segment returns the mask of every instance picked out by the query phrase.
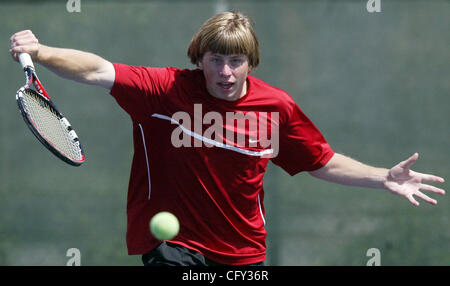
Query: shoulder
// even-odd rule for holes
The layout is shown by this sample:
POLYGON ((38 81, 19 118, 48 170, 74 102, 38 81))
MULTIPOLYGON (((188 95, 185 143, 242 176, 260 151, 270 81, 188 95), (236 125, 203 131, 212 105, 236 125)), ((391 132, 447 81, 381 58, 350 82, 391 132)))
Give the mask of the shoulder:
POLYGON ((203 72, 199 69, 190 69, 184 68, 184 69, 173 67, 167 67, 167 70, 172 73, 178 78, 181 80, 182 79, 192 80, 197 79, 202 79, 203 77, 203 72))
POLYGON ((136 66, 119 63, 112 63, 117 73, 119 73, 123 76, 127 76, 147 74, 153 76, 166 76, 171 77, 179 76, 188 77, 196 74, 196 70, 182 69, 175 67, 165 67, 143 66, 136 66))
POLYGON ((203 79, 203 74, 201 70, 197 69, 186 69, 188 68, 183 69, 175 67, 167 67, 163 69, 172 77, 172 79, 177 83, 183 83, 196 82, 203 79))
POLYGON ((249 75, 248 78, 249 84, 253 94, 256 99, 257 100, 265 102, 265 104, 272 106, 277 109, 278 112, 280 112, 280 116, 286 117, 290 117, 290 115, 297 105, 292 97, 289 93, 282 89, 274 86, 258 78, 249 75))
POLYGON ((267 97, 281 103, 290 103, 294 102, 294 101, 290 94, 284 90, 280 88, 274 86, 256 77, 252 76, 248 76, 249 83, 253 91, 258 93, 263 96, 267 97))
POLYGON ((178 85, 186 86, 186 84, 196 86, 195 83, 202 80, 203 75, 201 71, 197 69, 192 70, 190 69, 183 69, 176 67, 135 66, 118 63, 113 63, 116 74, 116 81, 130 81, 137 84, 154 85, 158 85, 170 87, 178 85))

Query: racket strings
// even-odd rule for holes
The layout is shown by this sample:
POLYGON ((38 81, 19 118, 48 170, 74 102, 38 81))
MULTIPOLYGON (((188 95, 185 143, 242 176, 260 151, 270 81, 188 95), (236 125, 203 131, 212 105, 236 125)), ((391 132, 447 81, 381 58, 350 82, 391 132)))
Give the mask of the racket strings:
POLYGON ((23 104, 25 112, 27 112, 34 126, 41 135, 58 150, 67 156, 76 160, 82 160, 82 152, 78 141, 71 138, 69 134, 70 131, 61 122, 61 117, 57 111, 46 101, 36 94, 26 89, 23 95, 23 104))

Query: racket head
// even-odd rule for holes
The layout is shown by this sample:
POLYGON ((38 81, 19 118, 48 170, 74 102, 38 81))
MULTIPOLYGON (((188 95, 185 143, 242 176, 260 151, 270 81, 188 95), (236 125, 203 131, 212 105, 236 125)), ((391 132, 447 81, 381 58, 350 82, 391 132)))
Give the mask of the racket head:
POLYGON ((40 93, 26 86, 24 86, 17 91, 16 96, 16 100, 21 114, 25 122, 31 131, 35 136, 46 148, 63 161, 74 166, 80 166, 85 160, 84 152, 77 135, 66 118, 60 113, 52 101, 40 93))

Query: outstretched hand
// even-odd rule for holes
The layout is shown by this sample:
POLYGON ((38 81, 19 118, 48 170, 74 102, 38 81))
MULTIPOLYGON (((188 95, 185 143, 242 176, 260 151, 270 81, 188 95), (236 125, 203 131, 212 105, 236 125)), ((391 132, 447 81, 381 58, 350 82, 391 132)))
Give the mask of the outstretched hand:
POLYGON ((425 181, 443 183, 444 179, 440 177, 428 174, 419 173, 411 170, 410 168, 417 160, 419 156, 417 152, 408 159, 401 162, 389 170, 387 181, 385 183, 386 188, 393 193, 407 198, 413 205, 418 206, 419 204, 415 197, 419 198, 433 205, 437 204, 436 200, 431 198, 420 191, 427 191, 442 195, 446 194, 444 190, 421 182, 425 181))

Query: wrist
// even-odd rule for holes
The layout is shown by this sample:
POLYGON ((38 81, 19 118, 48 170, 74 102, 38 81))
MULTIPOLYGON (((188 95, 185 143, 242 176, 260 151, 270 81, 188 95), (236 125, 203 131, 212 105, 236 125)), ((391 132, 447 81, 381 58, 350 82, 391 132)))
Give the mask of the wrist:
POLYGON ((381 169, 380 174, 380 180, 381 186, 380 188, 384 189, 388 189, 387 185, 390 177, 390 170, 388 169, 381 169))
POLYGON ((33 61, 43 64, 46 60, 46 55, 45 51, 47 47, 48 46, 43 45, 39 43, 37 45, 37 49, 33 56, 32 54, 33 61))

